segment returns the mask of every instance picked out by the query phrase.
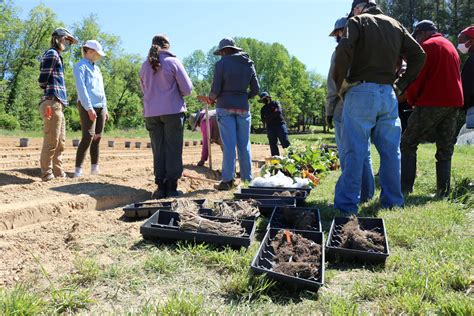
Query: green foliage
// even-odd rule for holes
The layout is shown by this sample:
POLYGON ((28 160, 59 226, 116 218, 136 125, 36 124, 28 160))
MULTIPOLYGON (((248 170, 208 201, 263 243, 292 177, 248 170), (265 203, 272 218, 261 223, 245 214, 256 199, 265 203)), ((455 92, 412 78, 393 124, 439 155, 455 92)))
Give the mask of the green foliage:
POLYGON ((1 129, 12 130, 18 129, 20 126, 20 125, 16 118, 13 116, 9 114, 5 113, 0 113, 0 127, 1 129))
POLYGON ((156 311, 158 315, 176 316, 183 315, 199 315, 204 314, 204 298, 200 295, 195 295, 190 293, 184 292, 175 293, 169 297, 167 301, 163 304, 158 307, 156 311))
POLYGON ((12 289, 7 291, 6 289, 0 289, 0 314, 5 316, 14 315, 24 316, 40 314, 45 312, 46 302, 39 296, 30 291, 30 288, 25 285, 19 284, 12 289))
POLYGON ((51 296, 51 300, 50 305, 54 312, 58 314, 67 313, 73 313, 81 309, 87 308, 91 304, 95 301, 90 296, 90 290, 85 290, 75 287, 70 288, 53 289, 51 296))
POLYGON ((92 283, 97 280, 100 274, 100 268, 98 263, 94 259, 88 258, 76 258, 74 262, 75 271, 70 275, 68 275, 67 280, 67 284, 82 285, 88 285, 92 283))

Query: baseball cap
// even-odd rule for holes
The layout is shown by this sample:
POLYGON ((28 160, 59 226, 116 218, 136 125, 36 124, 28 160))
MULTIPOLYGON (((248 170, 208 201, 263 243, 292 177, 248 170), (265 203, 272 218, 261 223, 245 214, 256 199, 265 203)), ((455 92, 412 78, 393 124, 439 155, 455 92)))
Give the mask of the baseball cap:
POLYGON ((100 55, 103 57, 106 56, 106 55, 101 45, 98 41, 94 40, 87 40, 82 46, 82 47, 86 47, 94 50, 100 55))
POLYGON ((471 27, 468 27, 462 31, 461 30, 461 34, 463 34, 472 39, 474 39, 474 26, 469 26, 471 27))
POLYGON ((433 31, 437 31, 437 28, 433 21, 427 20, 423 20, 415 24, 414 30, 412 34, 413 37, 417 32, 424 31, 422 32, 433 31))

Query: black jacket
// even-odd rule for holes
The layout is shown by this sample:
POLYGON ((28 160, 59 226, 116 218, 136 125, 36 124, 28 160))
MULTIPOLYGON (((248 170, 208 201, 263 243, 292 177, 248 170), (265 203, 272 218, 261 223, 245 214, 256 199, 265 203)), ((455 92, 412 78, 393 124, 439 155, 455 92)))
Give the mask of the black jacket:
POLYGON ((282 113, 282 109, 280 105, 277 101, 271 101, 271 102, 265 105, 261 108, 261 116, 262 122, 263 122, 268 126, 278 126, 284 124, 285 124, 284 118, 282 113))
POLYGON ((469 57, 465 63, 462 72, 462 82, 464 97, 464 106, 466 109, 474 106, 474 53, 471 52, 469 57))

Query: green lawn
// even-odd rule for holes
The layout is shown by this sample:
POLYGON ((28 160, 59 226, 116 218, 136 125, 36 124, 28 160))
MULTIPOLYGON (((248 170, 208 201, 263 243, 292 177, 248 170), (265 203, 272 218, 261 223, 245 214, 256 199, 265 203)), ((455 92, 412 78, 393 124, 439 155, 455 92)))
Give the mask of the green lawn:
MULTIPOLYGON (((430 198, 435 189, 434 158, 435 146, 421 144, 419 152, 419 169, 414 193, 407 199, 405 209, 380 210, 377 199, 361 206, 361 215, 385 218, 391 255, 384 267, 367 267, 357 264, 326 264, 326 285, 316 293, 291 291, 262 277, 253 277, 249 271, 250 262, 258 247, 257 242, 247 250, 218 250, 212 247, 180 243, 174 246, 141 242, 133 245, 125 236, 109 236, 106 242, 115 259, 113 264, 103 267, 94 259, 101 253, 90 253, 76 261, 76 273, 54 283, 45 289, 38 286, 20 285, 12 289, 0 291, 0 314, 21 315, 74 311, 84 313, 101 314, 101 306, 105 303, 117 306, 116 314, 177 315, 214 314, 236 315, 255 314, 304 315, 317 314, 340 315, 393 314, 421 315, 426 314, 451 315, 474 315, 474 299, 472 291, 474 284, 473 192, 466 178, 474 179, 474 147, 456 147, 453 163, 453 185, 459 193, 457 199, 465 203, 430 198), (129 300, 124 302, 115 298, 119 290, 129 300), (104 295, 104 287, 108 294, 104 295)), ((330 222, 335 214, 331 207, 335 186, 339 173, 335 172, 327 176, 319 187, 312 191, 309 203, 320 208, 326 237, 330 222)), ((378 156, 374 153, 374 169, 378 170, 378 156)), ((259 227, 264 228, 266 223, 261 221, 259 227)), ((312 142, 310 135, 304 138, 312 142)))

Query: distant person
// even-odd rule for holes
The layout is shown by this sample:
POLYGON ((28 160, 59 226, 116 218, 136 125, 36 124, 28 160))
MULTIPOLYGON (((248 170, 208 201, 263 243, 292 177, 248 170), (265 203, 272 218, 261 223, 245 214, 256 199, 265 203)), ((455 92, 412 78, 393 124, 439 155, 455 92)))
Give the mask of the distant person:
POLYGON ((419 76, 409 87, 407 91, 407 98, 410 105, 415 107, 414 111, 410 117, 407 128, 401 139, 402 166, 401 171, 402 189, 404 193, 412 193, 416 174, 418 145, 431 131, 435 131, 436 153, 437 196, 441 197, 449 195, 451 172, 451 161, 457 134, 457 121, 460 110, 464 104, 460 69, 461 61, 454 45, 440 34, 432 21, 424 20, 416 25, 413 35, 423 48, 427 56, 426 62, 419 76))
POLYGON ((259 89, 259 85, 253 61, 249 57, 242 49, 236 46, 234 40, 230 38, 225 38, 220 41, 218 48, 213 54, 220 55, 221 59, 215 65, 213 80, 209 96, 206 101, 210 104, 217 103, 216 107, 218 123, 223 146, 222 181, 214 187, 218 190, 230 190, 235 186, 234 182, 236 157, 236 148, 237 146, 241 178, 244 181, 251 181, 252 177, 251 166, 251 157, 250 138, 251 116, 249 109, 249 99, 258 95, 259 89))
POLYGON ((105 54, 100 43, 95 40, 89 40, 81 47, 82 59, 74 66, 74 75, 78 97, 78 101, 77 105, 80 117, 82 134, 82 138, 76 154, 76 164, 74 177, 78 177, 82 176, 82 166, 87 151, 90 146, 91 166, 91 174, 95 175, 99 173, 99 147, 105 124, 108 119, 107 101, 104 89, 103 78, 100 70, 96 63, 102 58, 105 54))
POLYGON ((466 123, 466 127, 470 129, 474 129, 474 26, 470 26, 461 32, 458 37, 458 50, 463 54, 468 54, 469 56, 464 65, 462 72, 462 81, 464 97, 464 107, 467 111, 466 123))
POLYGON ((267 92, 263 92, 260 96, 259 102, 264 104, 261 109, 261 121, 265 124, 271 152, 271 156, 279 156, 280 154, 278 146, 278 141, 280 141, 281 146, 284 148, 288 148, 290 144, 288 137, 288 130, 287 125, 284 119, 281 106, 279 102, 272 100, 271 96, 267 92))
MULTIPOLYGON (((410 116, 413 111, 413 109, 409 104, 408 105, 406 92, 401 95, 397 97, 398 105, 399 117, 401 122, 402 134, 403 136, 404 131, 405 131, 408 124, 408 120, 410 116)), ((401 77, 404 74, 406 70, 406 63, 404 62, 402 57, 401 57, 397 65, 397 69, 396 74, 397 78, 401 77)))
POLYGON ((154 36, 147 60, 142 65, 140 72, 141 86, 143 93, 145 123, 150 135, 153 153, 155 182, 159 188, 152 194, 152 198, 159 199, 179 196, 180 194, 177 189, 178 181, 182 176, 183 168, 182 154, 184 133, 184 125, 186 106, 183 97, 191 94, 192 88, 192 83, 182 63, 169 51, 170 47, 169 39, 164 35, 154 36))
MULTIPOLYGON (((342 138, 343 127, 342 120, 343 100, 339 94, 334 80, 332 75, 334 71, 336 52, 334 51, 331 58, 331 63, 327 81, 327 85, 326 114, 326 119, 328 126, 330 129, 334 127, 335 131, 335 138, 338 149, 338 154, 342 171, 344 168, 345 156, 342 138)), ((371 157, 369 155, 364 162, 362 176, 360 199, 360 202, 363 203, 373 198, 375 187, 375 183, 373 175, 371 157)), ((333 31, 328 35, 335 38, 337 43, 339 43, 342 37, 345 26, 347 22, 347 17, 342 17, 336 21, 333 31)))
MULTIPOLYGON (((205 112, 206 111, 202 110, 196 113, 191 115, 189 119, 192 131, 199 129, 202 135, 202 145, 201 156, 200 160, 197 165, 202 167, 208 159, 209 155, 208 140, 207 142, 208 132, 206 121, 205 112)), ((208 110, 209 117, 210 137, 211 143, 215 143, 220 145, 222 150, 222 143, 220 137, 219 129, 217 121, 217 115, 216 110, 208 110)))
POLYGON ((334 77, 338 91, 344 98, 344 103, 342 116, 343 128, 342 138, 345 156, 344 168, 336 186, 334 207, 344 213, 357 213, 361 190, 363 166, 370 153, 370 140, 372 140, 380 155, 380 167, 379 175, 381 190, 380 200, 383 208, 401 207, 405 204, 400 185, 400 137, 401 131, 395 88, 400 95, 412 80, 416 78, 424 63, 424 53, 419 45, 399 22, 383 14, 373 0, 354 0, 352 6, 353 17, 348 20, 343 36, 336 50, 334 77), (396 80, 394 73, 400 56, 404 56, 407 61, 407 69, 404 75, 396 80))
POLYGON ((66 135, 65 120, 63 110, 68 104, 63 61, 61 53, 69 49, 70 45, 78 43, 77 39, 65 28, 58 28, 52 33, 51 44, 51 48, 44 53, 41 60, 40 67, 39 85, 44 91, 40 106, 40 113, 44 123, 44 139, 40 158, 41 176, 43 181, 49 181, 56 177, 61 178, 67 177, 63 169, 62 160, 66 135))

